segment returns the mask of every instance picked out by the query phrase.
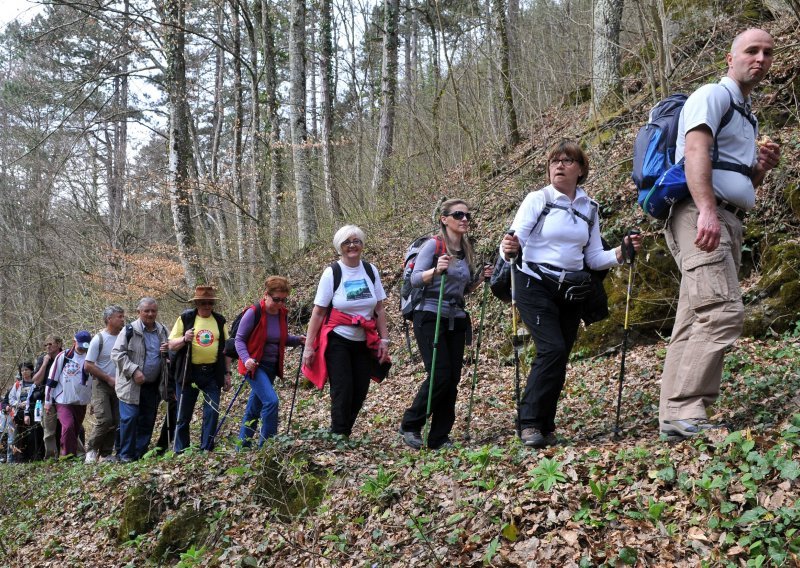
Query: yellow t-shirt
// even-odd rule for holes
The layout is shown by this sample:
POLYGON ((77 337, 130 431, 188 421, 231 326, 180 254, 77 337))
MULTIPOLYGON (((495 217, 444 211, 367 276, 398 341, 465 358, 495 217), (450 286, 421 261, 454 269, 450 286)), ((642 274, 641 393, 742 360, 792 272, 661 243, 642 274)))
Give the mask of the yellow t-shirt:
MULTIPOLYGON (((219 348, 220 334, 216 320, 213 315, 207 318, 197 315, 194 324, 194 339, 192 343, 191 363, 199 365, 208 364, 212 364, 216 362, 219 348)), ((185 331, 181 317, 178 317, 175 324, 172 329, 169 339, 177 339, 183 336, 185 331)))

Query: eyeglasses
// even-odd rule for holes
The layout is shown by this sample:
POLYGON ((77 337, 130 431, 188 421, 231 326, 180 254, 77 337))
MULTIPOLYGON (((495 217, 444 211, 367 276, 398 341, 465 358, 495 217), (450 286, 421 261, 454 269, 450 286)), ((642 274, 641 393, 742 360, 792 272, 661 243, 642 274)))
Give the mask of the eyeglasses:
POLYGON ((575 163, 575 159, 567 157, 568 158, 552 158, 549 162, 550 166, 555 166, 560 163, 565 166, 570 166, 575 163))
POLYGON ((214 301, 208 300, 199 300, 201 301, 196 301, 196 305, 201 306, 212 306, 214 305, 214 301))
POLYGON ((284 305, 287 301, 287 298, 285 297, 276 297, 270 296, 271 300, 275 303, 284 303, 284 305))
POLYGON ((445 214, 444 216, 450 216, 459 221, 466 218, 467 221, 471 220, 472 215, 468 212, 460 211, 456 211, 454 212, 445 214))
POLYGON ((363 242, 359 239, 353 239, 351 240, 346 240, 341 243, 341 246, 344 247, 356 246, 356 247, 364 245, 363 244, 363 242))

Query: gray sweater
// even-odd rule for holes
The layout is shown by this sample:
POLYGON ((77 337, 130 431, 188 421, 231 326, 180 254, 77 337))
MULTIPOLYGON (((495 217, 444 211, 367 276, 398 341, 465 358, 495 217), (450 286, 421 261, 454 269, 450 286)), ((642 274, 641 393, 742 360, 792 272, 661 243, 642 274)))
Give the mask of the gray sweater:
MULTIPOLYGON (((455 317, 466 317, 466 312, 458 305, 464 303, 464 296, 472 280, 470 268, 466 261, 452 256, 446 275, 446 279, 442 309, 442 317, 455 317)), ((420 250, 416 259, 414 269, 410 277, 411 285, 416 288, 425 288, 425 299, 417 306, 416 311, 420 310, 436 313, 441 280, 441 276, 434 275, 432 282, 425 286, 422 273, 434 267, 434 256, 436 249, 436 238, 431 238, 420 250)))

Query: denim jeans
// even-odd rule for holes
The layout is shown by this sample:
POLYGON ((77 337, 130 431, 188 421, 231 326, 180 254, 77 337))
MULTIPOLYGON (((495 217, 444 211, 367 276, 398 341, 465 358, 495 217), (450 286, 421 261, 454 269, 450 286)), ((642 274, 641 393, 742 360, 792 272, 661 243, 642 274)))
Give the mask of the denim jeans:
POLYGON ((176 386, 176 393, 179 403, 179 413, 177 419, 175 435, 175 451, 180 452, 189 446, 190 441, 189 430, 191 420, 200 391, 204 392, 203 405, 203 415, 200 450, 213 451, 214 439, 219 418, 220 388, 215 379, 211 378, 201 382, 200 386, 188 383, 184 389, 179 382, 176 386))
POLYGON ((260 366, 256 371, 254 380, 247 376, 247 380, 251 388, 251 393, 247 403, 239 435, 243 447, 249 447, 252 438, 255 433, 255 427, 259 419, 261 420, 259 447, 269 438, 277 434, 278 424, 278 417, 279 399, 273 387, 271 377, 275 377, 275 365, 265 367, 260 366))
POLYGON ((121 459, 134 460, 141 458, 147 451, 155 423, 158 405, 160 397, 157 383, 150 383, 141 386, 139 405, 134 405, 120 401, 120 449, 119 454, 121 459))

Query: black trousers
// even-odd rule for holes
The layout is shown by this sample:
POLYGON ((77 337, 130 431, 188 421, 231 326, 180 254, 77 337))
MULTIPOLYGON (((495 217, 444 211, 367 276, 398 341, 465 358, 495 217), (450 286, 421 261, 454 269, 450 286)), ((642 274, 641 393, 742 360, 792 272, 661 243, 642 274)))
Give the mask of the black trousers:
POLYGON ((355 341, 346 339, 332 331, 328 334, 328 340, 325 352, 325 358, 329 380, 331 400, 331 433, 340 434, 349 436, 366 397, 369 387, 373 355, 366 345, 366 341, 355 341))
POLYGON ((521 428, 534 427, 546 434, 555 431, 555 419, 558 401, 565 382, 568 358, 576 338, 581 315, 581 303, 568 303, 558 296, 554 285, 531 277, 521 271, 516 271, 515 287, 517 306, 522 319, 532 336, 537 350, 522 398, 521 409, 521 428))
MULTIPOLYGON (((457 318, 453 320, 453 330, 448 329, 448 319, 441 318, 436 365, 434 374, 431 407, 431 422, 428 440, 428 446, 435 448, 446 442, 455 421, 455 408, 462 369, 468 323, 468 318, 457 318)), ((405 431, 421 432, 426 419, 430 378, 433 354, 436 317, 434 312, 418 311, 414 314, 413 327, 415 336, 428 376, 421 385, 411 405, 403 414, 402 427, 405 431)))

